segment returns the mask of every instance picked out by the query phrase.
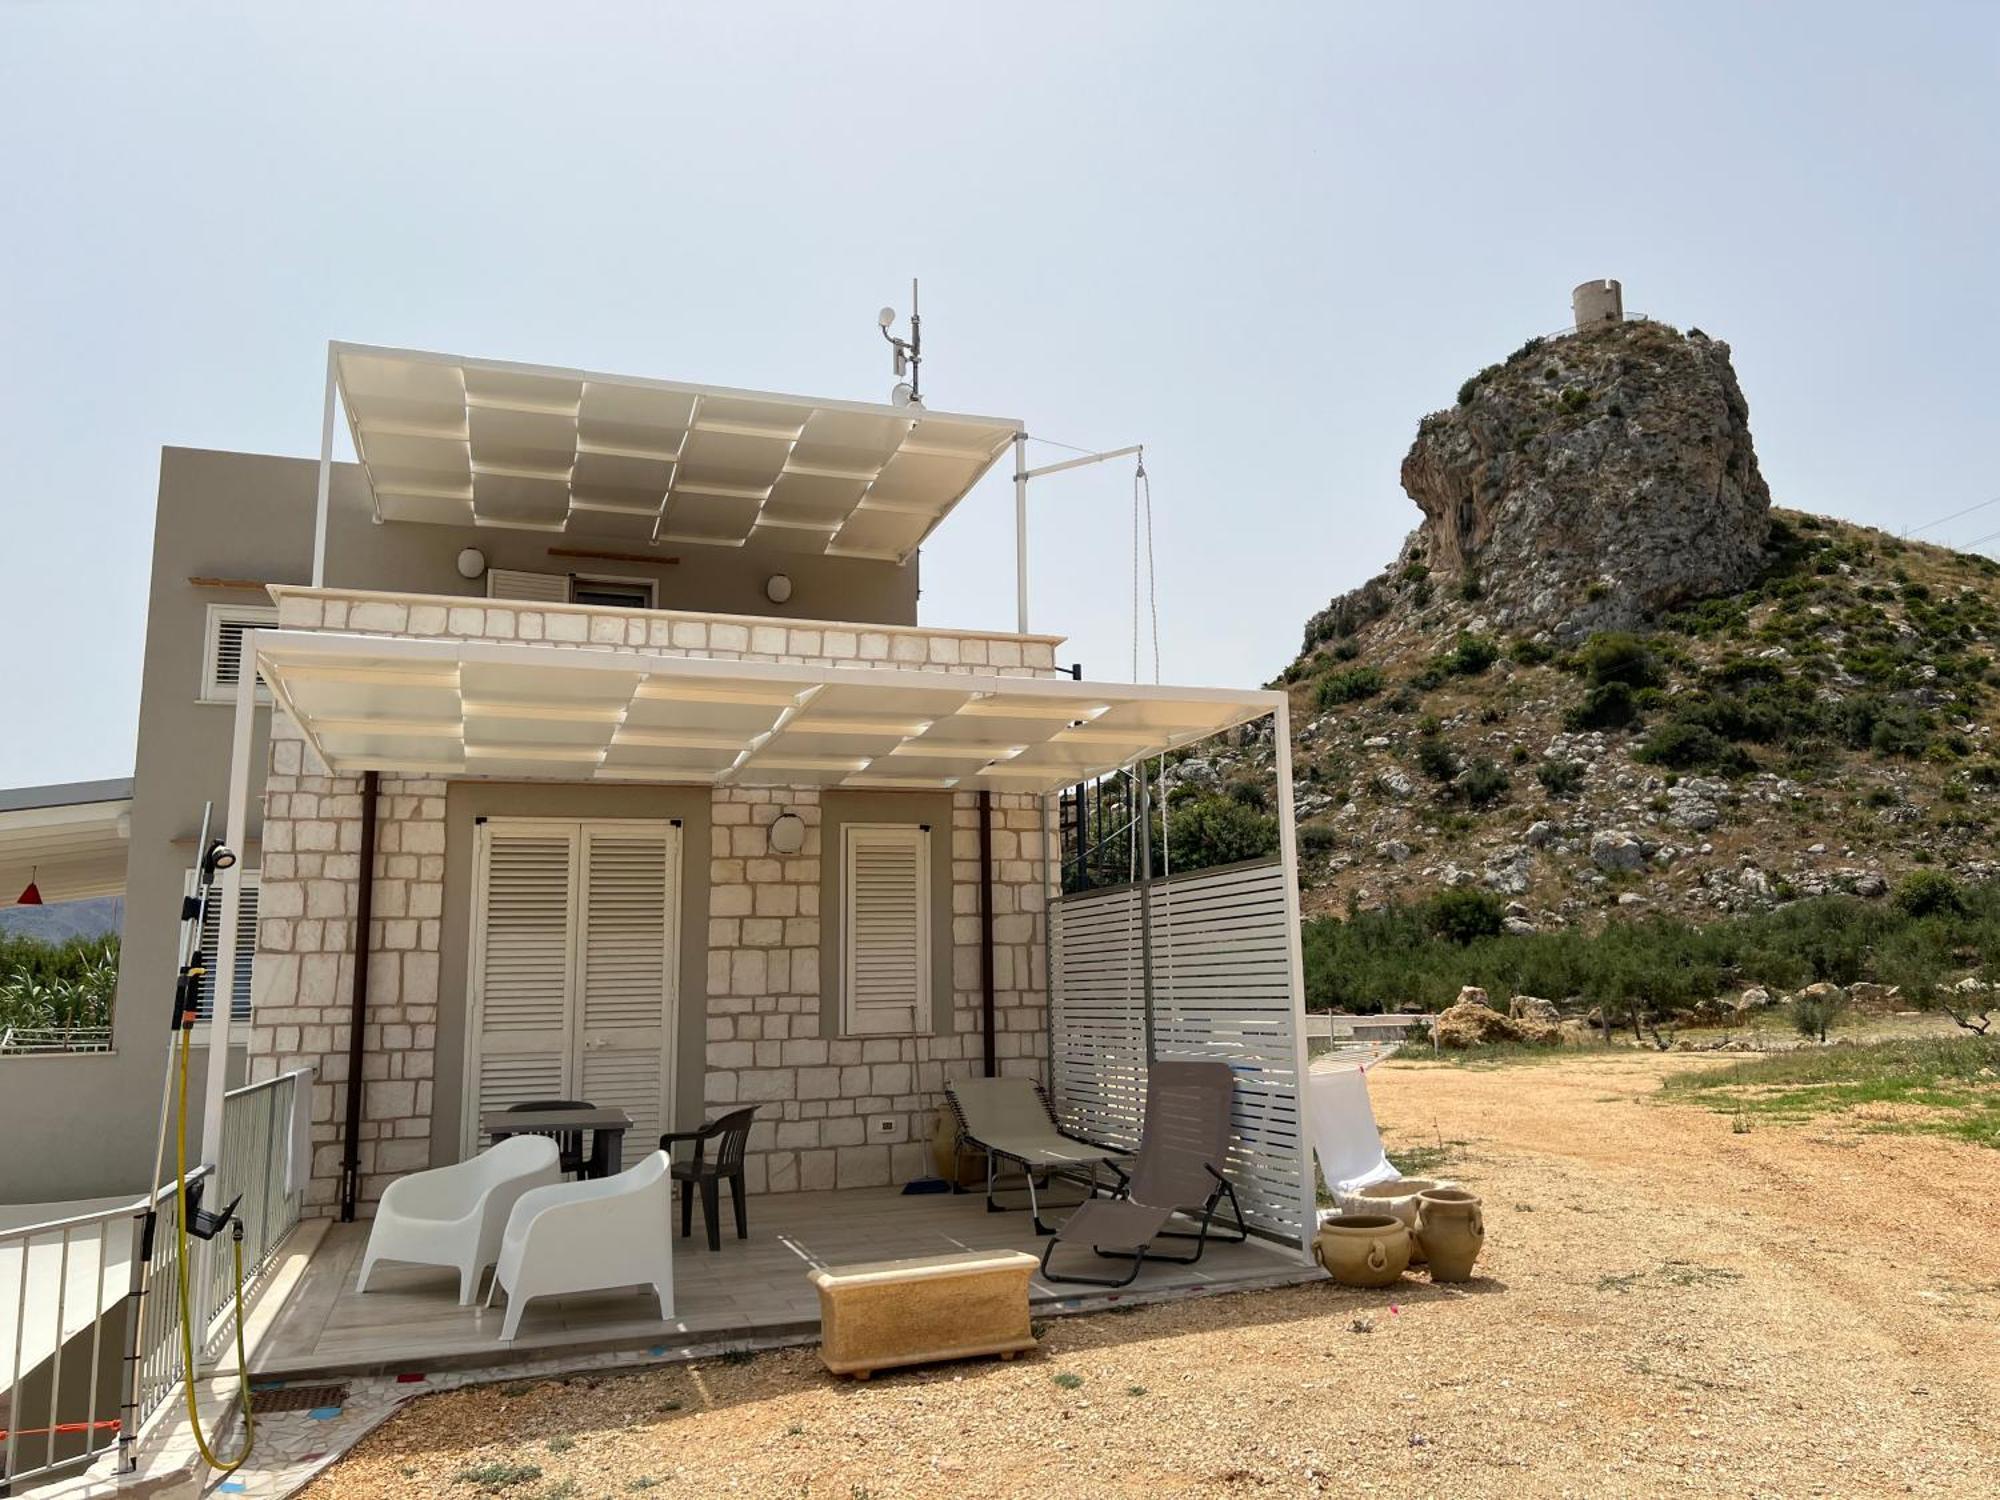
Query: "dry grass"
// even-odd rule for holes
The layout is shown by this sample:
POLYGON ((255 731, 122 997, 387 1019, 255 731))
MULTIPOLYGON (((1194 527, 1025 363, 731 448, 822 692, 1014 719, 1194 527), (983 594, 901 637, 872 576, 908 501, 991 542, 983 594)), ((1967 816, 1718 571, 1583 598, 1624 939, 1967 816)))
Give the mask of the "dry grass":
POLYGON ((1735 1134, 1723 1114, 1662 1100, 1660 1080, 1715 1060, 1633 1053, 1502 1069, 1381 1068, 1370 1077, 1391 1145, 1451 1141, 1451 1170, 1484 1194, 1490 1238, 1482 1278, 1461 1289, 1410 1279, 1386 1296, 1314 1286, 1052 1323, 1036 1357, 880 1376, 863 1386, 831 1379, 808 1351, 605 1379, 470 1391, 418 1401, 308 1490, 311 1500, 498 1494, 517 1500, 594 1500, 638 1494, 826 1497, 1295 1494, 1993 1494, 2000 1469, 2000 1153, 1950 1141, 1864 1133, 1827 1120, 1735 1134))

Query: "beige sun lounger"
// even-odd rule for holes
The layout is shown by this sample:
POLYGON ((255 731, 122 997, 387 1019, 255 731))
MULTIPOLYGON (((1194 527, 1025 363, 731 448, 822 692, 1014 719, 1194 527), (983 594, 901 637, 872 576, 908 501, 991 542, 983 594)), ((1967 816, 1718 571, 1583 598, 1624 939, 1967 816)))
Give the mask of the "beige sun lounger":
POLYGON ((996 1077, 948 1081, 944 1090, 959 1124, 962 1140, 985 1151, 988 1160, 986 1197, 989 1212, 1006 1211, 995 1199, 997 1161, 1004 1160, 1017 1164, 1026 1176, 1029 1204, 1037 1234, 1051 1234, 1055 1231, 1041 1221, 1036 1177, 1067 1176, 1087 1183, 1090 1197, 1096 1197, 1099 1169, 1108 1167, 1121 1187, 1126 1177, 1120 1151, 1063 1130, 1041 1085, 1025 1078, 996 1077))

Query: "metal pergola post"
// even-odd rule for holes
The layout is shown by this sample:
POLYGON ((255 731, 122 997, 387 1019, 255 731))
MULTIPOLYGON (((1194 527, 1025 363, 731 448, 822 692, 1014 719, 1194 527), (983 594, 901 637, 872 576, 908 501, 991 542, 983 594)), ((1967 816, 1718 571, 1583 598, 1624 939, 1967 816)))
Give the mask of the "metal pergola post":
POLYGON ((311 584, 316 588, 325 587, 325 559, 329 519, 331 467, 337 393, 336 346, 330 342, 328 347, 320 458, 317 486, 311 584))
POLYGON ((1140 940, 1142 963, 1142 1013, 1145 1056, 1148 1066, 1157 1060, 1152 920, 1152 895, 1149 781, 1141 761, 1137 779, 1136 808, 1139 856, 1137 879, 1140 915, 1140 940))
POLYGON ((1288 983, 1293 1021, 1294 1076, 1296 1081, 1300 1125, 1299 1138, 1300 1225, 1303 1238, 1302 1257, 1310 1263, 1317 1218, 1317 1200, 1314 1150, 1306 1120, 1309 1102, 1308 1046, 1304 1026, 1304 988, 1296 822, 1293 787, 1288 698, 1281 696, 1273 710, 1275 776, 1281 866, 1284 877, 1286 923, 1290 945, 1288 983))
POLYGON ((1013 439, 1015 463, 1014 483, 1017 572, 1017 632, 1024 635, 1029 632, 1028 577, 1028 531, 1027 486, 1029 480, 1118 458, 1142 453, 1144 445, 1130 445, 1112 450, 1090 453, 1030 469, 1026 464, 1026 444, 1029 436, 1023 431, 1013 439))

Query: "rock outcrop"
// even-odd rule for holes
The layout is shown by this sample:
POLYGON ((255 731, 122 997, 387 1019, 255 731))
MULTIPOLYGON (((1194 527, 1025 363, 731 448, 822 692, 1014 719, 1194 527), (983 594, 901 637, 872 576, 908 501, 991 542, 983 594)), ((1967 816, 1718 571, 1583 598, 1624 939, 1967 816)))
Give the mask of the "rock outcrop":
POLYGON ((1424 515, 1391 572, 1334 604, 1308 628, 1308 644, 1331 623, 1347 629, 1383 611, 1392 582, 1423 573, 1439 595, 1465 601, 1492 626, 1578 637, 1590 631, 1633 627, 1689 601, 1744 588, 1762 566, 1771 497, 1757 465, 1745 401, 1724 342, 1644 321, 1615 324, 1528 345, 1465 382, 1457 407, 1425 417, 1400 471, 1403 487, 1424 515))

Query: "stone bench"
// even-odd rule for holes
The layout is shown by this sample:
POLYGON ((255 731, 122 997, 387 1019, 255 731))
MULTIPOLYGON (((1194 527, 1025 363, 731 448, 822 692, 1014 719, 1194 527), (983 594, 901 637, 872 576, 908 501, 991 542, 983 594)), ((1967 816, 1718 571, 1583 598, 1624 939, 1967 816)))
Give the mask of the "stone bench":
POLYGON ((818 1269, 808 1274, 821 1295, 822 1359, 830 1371, 863 1380, 876 1369, 997 1354, 1006 1359, 1035 1345, 1029 1318, 1029 1280, 1039 1263, 1034 1255, 1010 1250, 968 1252, 818 1269))

